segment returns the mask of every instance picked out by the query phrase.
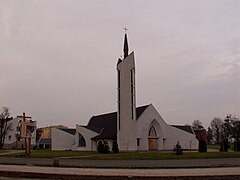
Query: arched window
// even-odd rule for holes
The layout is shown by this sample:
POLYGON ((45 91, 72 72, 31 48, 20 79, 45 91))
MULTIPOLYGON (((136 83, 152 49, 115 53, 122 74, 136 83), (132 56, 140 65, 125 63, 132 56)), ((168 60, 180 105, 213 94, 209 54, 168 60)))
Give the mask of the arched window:
POLYGON ((79 138, 78 145, 80 147, 86 147, 86 142, 83 136, 79 133, 78 134, 79 138))
POLYGON ((149 136, 152 137, 157 137, 157 134, 155 129, 152 125, 149 131, 149 136))

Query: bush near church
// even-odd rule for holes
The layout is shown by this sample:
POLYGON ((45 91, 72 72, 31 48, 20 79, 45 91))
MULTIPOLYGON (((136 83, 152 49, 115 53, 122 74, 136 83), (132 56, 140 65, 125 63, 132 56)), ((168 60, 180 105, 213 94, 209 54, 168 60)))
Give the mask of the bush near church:
POLYGON ((182 155, 183 153, 183 151, 179 141, 177 141, 177 143, 173 150, 174 152, 175 150, 176 155, 182 155))
POLYGON ((240 151, 240 142, 235 141, 234 144, 234 151, 240 151))
POLYGON ((106 154, 110 153, 110 150, 108 149, 110 149, 108 145, 107 144, 103 144, 101 140, 98 144, 97 149, 98 153, 101 153, 106 154))
POLYGON ((198 152, 207 152, 207 145, 205 141, 206 140, 199 140, 199 145, 198 152))
POLYGON ((113 142, 112 150, 114 153, 118 153, 119 151, 118 145, 116 141, 113 142))
POLYGON ((230 145, 227 139, 225 139, 221 142, 219 151, 222 152, 228 152, 228 150, 230 147, 230 145))

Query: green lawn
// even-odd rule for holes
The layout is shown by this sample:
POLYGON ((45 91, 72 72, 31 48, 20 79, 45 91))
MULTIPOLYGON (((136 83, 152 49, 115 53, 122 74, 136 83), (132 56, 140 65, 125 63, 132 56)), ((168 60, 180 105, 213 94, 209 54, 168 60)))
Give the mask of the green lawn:
POLYGON ((213 149, 218 150, 220 149, 220 145, 214 144, 209 144, 211 145, 207 145, 208 150, 209 149, 213 149))
MULTIPOLYGON (((212 145, 207 145, 208 150, 209 149, 213 149, 218 150, 220 149, 220 145, 214 144, 210 144, 212 145)), ((233 150, 234 149, 234 145, 232 144, 230 144, 230 146, 229 150, 233 150)))
MULTIPOLYGON (((240 158, 240 152, 209 152, 205 153, 191 152, 186 152, 185 151, 183 155, 176 155, 172 152, 128 152, 130 153, 125 152, 114 154, 116 153, 104 154, 99 154, 96 152, 90 152, 68 151, 60 151, 40 150, 33 150, 35 151, 31 151, 31 157, 36 158, 45 158, 66 157, 75 157, 80 159, 84 159, 109 160, 153 160, 174 159, 203 159, 224 158, 240 158)), ((24 153, 20 153, 16 154, 9 155, 7 156, 21 157, 25 157, 24 153)))
MULTIPOLYGON (((59 151, 43 150, 31 150, 30 157, 37 158, 47 158, 64 157, 70 157, 79 156, 79 157, 83 156, 87 156, 97 154, 96 152, 92 152, 88 151, 84 152, 76 151, 59 151)), ((24 152, 22 153, 18 153, 6 155, 6 156, 13 157, 25 157, 25 153, 24 152)))
POLYGON ((0 153, 8 152, 6 150, 0 150, 0 153))

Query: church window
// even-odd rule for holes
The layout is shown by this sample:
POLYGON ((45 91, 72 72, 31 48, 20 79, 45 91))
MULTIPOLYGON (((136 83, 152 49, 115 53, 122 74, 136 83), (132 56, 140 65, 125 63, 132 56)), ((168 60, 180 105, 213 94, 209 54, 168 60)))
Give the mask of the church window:
POLYGON ((118 127, 120 131, 120 72, 118 69, 118 127))
POLYGON ((140 138, 137 138, 137 146, 140 146, 140 138))
POLYGON ((86 142, 83 136, 79 133, 78 132, 79 138, 79 139, 78 143, 79 141, 78 146, 81 147, 86 147, 86 142))
POLYGON ((152 137, 157 137, 157 134, 155 128, 152 126, 149 131, 149 136, 152 137))
POLYGON ((134 109, 135 103, 135 98, 134 100, 135 96, 134 98, 135 94, 135 88, 134 90, 135 86, 135 82, 133 81, 135 81, 134 76, 134 69, 131 69, 131 99, 132 113, 132 119, 134 119, 134 113, 135 107, 134 109))

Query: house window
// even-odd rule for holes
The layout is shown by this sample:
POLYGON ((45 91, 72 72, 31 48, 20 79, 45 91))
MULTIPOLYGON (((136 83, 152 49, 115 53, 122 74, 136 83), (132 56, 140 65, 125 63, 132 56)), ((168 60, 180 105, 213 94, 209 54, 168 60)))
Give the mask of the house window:
POLYGON ((79 141, 78 146, 79 147, 86 147, 86 142, 83 136, 79 133, 78 132, 79 139, 78 143, 79 141))
POLYGON ((8 137, 8 140, 11 140, 12 138, 12 136, 10 134, 8 137))
POLYGON ((137 146, 140 146, 140 138, 137 138, 137 146))

